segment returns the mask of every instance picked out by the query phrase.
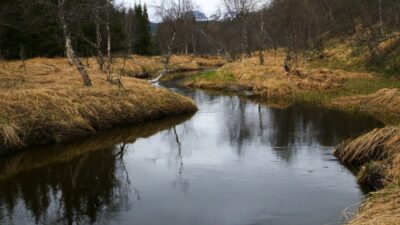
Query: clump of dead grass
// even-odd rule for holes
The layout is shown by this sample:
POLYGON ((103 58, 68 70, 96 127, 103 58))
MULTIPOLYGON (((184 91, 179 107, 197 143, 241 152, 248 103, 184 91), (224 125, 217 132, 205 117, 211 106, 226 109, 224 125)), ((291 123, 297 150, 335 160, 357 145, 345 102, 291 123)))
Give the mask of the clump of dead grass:
POLYGON ((376 129, 358 138, 343 143, 335 149, 334 153, 339 159, 344 164, 355 168, 358 172, 358 182, 370 185, 376 188, 384 188, 381 190, 371 194, 362 205, 359 213, 349 224, 363 225, 370 224, 397 224, 400 220, 400 131, 400 127, 387 127, 380 129, 376 129))
POLYGON ((395 123, 400 120, 400 89, 390 89, 384 88, 372 94, 368 95, 362 95, 343 97, 333 100, 330 104, 331 106, 347 110, 359 111, 371 114, 382 120, 387 123, 395 123))
POLYGON ((156 88, 144 81, 138 79, 126 77, 121 78, 125 89, 120 88, 105 81, 105 77, 93 60, 88 69, 94 86, 90 88, 82 87, 81 79, 75 68, 69 66, 65 59, 42 59, 38 58, 26 61, 27 73, 20 69, 20 62, 7 62, 0 65, 0 79, 22 80, 24 82, 13 82, 0 87, 0 147, 1 151, 18 149, 28 146, 64 142, 90 135, 99 130, 105 129, 120 125, 132 124, 146 120, 150 120, 166 116, 194 112, 197 108, 192 100, 161 88, 156 88))
POLYGON ((343 164, 359 166, 373 160, 375 161, 386 160, 388 159, 393 160, 394 156, 400 153, 400 128, 392 126, 381 129, 376 129, 352 141, 346 142, 339 146, 335 151, 335 155, 340 159, 343 164))
POLYGON ((361 205, 360 211, 348 224, 355 225, 395 225, 399 224, 400 218, 400 189, 397 185, 397 187, 389 187, 379 191, 371 194, 367 200, 361 205))

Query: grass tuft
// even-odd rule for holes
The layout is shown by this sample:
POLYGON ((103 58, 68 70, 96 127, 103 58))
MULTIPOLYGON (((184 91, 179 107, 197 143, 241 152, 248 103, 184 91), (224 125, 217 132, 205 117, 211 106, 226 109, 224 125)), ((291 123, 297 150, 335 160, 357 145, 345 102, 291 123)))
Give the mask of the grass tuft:
POLYGON ((388 127, 380 129, 376 129, 360 137, 350 141, 346 141, 336 148, 334 153, 342 163, 354 167, 358 170, 358 180, 360 183, 367 184, 378 189, 383 187, 383 189, 371 194, 371 195, 362 205, 359 214, 349 223, 358 225, 375 224, 397 224, 396 222, 400 221, 400 131, 400 127, 388 127))

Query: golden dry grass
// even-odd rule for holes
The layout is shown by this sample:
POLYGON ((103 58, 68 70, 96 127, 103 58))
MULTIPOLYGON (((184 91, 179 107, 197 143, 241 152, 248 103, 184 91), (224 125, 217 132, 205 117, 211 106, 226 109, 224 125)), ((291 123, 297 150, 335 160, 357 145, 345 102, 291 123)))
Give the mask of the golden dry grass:
POLYGON ((345 142, 336 148, 334 153, 339 159, 343 163, 357 168, 359 172, 358 178, 360 182, 375 186, 379 188, 384 187, 383 189, 372 194, 362 205, 359 214, 349 223, 355 225, 400 224, 400 127, 388 127, 380 129, 376 129, 354 140, 345 142), (370 179, 372 177, 376 178, 370 179))
POLYGON ((371 114, 382 120, 387 123, 395 123, 399 121, 400 115, 400 89, 390 89, 384 88, 372 94, 368 95, 362 95, 343 97, 333 100, 329 105, 334 107, 343 109, 348 110, 353 110, 371 114))
MULTIPOLYGON (((50 59, 36 58, 26 62, 27 72, 20 68, 21 62, 3 62, 0 66, 0 147, 2 151, 13 150, 35 145, 64 142, 92 134, 99 130, 110 128, 115 126, 135 123, 171 115, 193 112, 197 109, 192 100, 161 88, 156 88, 142 80, 123 76, 122 80, 125 90, 107 83, 103 74, 99 70, 93 59, 88 70, 93 82, 93 87, 89 88, 83 86, 80 76, 75 68, 69 66, 65 59, 50 59)), ((121 59, 117 61, 114 71, 120 66, 121 59)), ((127 67, 132 66, 127 62, 127 67)))
MULTIPOLYGON (((226 62, 222 58, 210 56, 206 57, 201 57, 185 55, 173 55, 170 62, 169 67, 169 71, 173 72, 196 71, 206 67, 217 67, 222 65, 226 62)), ((137 77, 143 77, 150 76, 155 74, 163 68, 162 57, 158 56, 149 57, 143 56, 134 55, 126 61, 125 69, 128 76, 137 77)), ((122 69, 123 65, 123 59, 116 59, 115 66, 115 70, 118 71, 122 69)), ((93 59, 89 61, 91 64, 95 64, 93 59)))
POLYGON ((392 187, 390 188, 386 188, 377 192, 372 194, 362 205, 360 209, 360 213, 356 215, 354 219, 348 223, 354 225, 396 225, 400 224, 400 187, 392 187))
POLYGON ((289 74, 285 72, 283 68, 284 56, 283 52, 273 53, 275 52, 266 52, 266 65, 260 65, 257 57, 248 58, 241 61, 226 64, 216 71, 215 79, 210 80, 198 78, 190 80, 185 83, 188 86, 200 88, 218 89, 223 90, 235 85, 242 88, 249 89, 257 96, 267 99, 290 99, 300 94, 308 91, 329 92, 338 88, 347 80, 352 79, 374 79, 374 76, 368 73, 354 72, 349 72, 341 70, 319 69, 310 68, 299 62, 293 72, 289 74), (233 79, 222 79, 227 76, 231 76, 233 79))

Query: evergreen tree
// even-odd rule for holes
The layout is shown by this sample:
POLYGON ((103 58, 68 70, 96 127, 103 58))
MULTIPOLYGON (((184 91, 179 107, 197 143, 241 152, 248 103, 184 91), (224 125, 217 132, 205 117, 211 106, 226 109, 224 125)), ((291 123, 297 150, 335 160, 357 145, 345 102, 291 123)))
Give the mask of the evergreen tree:
POLYGON ((151 51, 151 39, 150 24, 146 5, 135 5, 134 11, 135 13, 135 30, 134 37, 135 35, 134 42, 134 51, 136 54, 145 55, 149 55, 151 51))

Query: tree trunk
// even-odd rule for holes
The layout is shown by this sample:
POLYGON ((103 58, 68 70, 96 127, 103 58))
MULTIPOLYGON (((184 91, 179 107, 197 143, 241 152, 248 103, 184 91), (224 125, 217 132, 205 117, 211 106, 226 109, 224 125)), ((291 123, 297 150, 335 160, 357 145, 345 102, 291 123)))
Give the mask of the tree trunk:
POLYGON ((104 57, 101 51, 102 40, 100 24, 100 11, 99 13, 100 4, 96 5, 95 14, 95 18, 96 36, 96 49, 97 55, 96 59, 99 65, 100 70, 104 71, 104 57))
POLYGON ((259 57, 260 65, 264 65, 265 64, 264 47, 264 43, 266 38, 264 24, 264 11, 261 11, 261 18, 260 28, 259 51, 259 57))
POLYGON ((252 57, 251 56, 251 53, 248 44, 248 36, 247 25, 247 21, 244 20, 246 19, 242 19, 242 39, 241 43, 242 51, 242 57, 245 53, 248 58, 252 57))
POLYGON ((192 38, 192 45, 193 55, 196 55, 196 41, 195 36, 193 30, 192 32, 192 36, 191 34, 192 38))
POLYGON ((111 67, 112 63, 111 44, 111 40, 110 21, 110 4, 107 0, 106 17, 106 22, 107 40, 107 75, 107 79, 110 83, 113 80, 112 75, 111 67))
POLYGON ((4 61, 4 55, 3 57, 1 42, 0 44, 0 62, 4 61))
POLYGON ((264 51, 261 47, 259 50, 259 57, 260 65, 264 65, 265 64, 265 60, 264 51))
POLYGON ((176 36, 176 32, 175 30, 172 36, 170 41, 169 42, 167 47, 168 51, 164 58, 163 69, 161 73, 157 78, 150 81, 150 83, 157 83, 162 77, 168 73, 168 67, 170 60, 170 59, 172 55, 173 47, 175 44, 176 36))
POLYGON ((379 6, 379 19, 380 35, 382 36, 384 35, 383 26, 383 16, 382 7, 381 0, 378 0, 379 6))
POLYGON ((62 27, 63 32, 65 41, 65 45, 66 53, 68 60, 71 65, 75 65, 75 66, 81 75, 85 86, 92 86, 92 83, 88 74, 85 67, 77 56, 73 48, 71 38, 65 16, 64 6, 65 4, 65 0, 58 0, 59 13, 59 17, 60 23, 62 27))
POLYGON ((20 58, 22 63, 21 68, 23 68, 23 69, 25 73, 27 72, 25 60, 25 50, 23 44, 20 44, 20 58))

